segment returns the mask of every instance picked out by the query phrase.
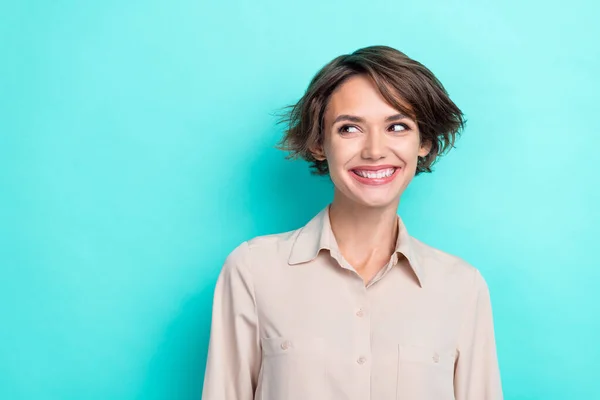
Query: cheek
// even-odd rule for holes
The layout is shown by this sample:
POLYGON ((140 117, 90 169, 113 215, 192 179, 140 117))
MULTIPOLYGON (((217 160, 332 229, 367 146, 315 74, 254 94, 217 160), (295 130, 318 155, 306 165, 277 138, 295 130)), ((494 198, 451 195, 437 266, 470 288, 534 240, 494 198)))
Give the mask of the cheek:
POLYGON ((394 145, 393 150, 404 162, 409 163, 415 162, 419 154, 420 147, 418 141, 410 140, 404 141, 399 141, 394 145))
POLYGON ((360 146, 358 141, 346 141, 348 142, 327 143, 325 147, 330 170, 338 170, 345 169, 345 166, 360 153, 360 146))

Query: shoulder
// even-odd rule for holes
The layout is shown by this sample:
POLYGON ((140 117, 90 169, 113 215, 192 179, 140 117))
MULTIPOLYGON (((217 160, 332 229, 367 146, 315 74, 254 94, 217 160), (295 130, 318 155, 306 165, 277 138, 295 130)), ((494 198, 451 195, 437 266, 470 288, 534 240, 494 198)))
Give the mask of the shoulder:
POLYGON ((411 237, 413 249, 418 254, 419 261, 427 276, 433 283, 457 289, 478 291, 482 289, 487 290, 487 285, 479 269, 463 258, 457 255, 434 247, 418 239, 411 237))
POLYGON ((260 265, 271 264, 271 262, 287 262, 288 257, 295 239, 302 228, 273 234, 255 236, 239 244, 227 255, 225 264, 230 265, 243 264, 248 268, 253 269, 260 265))
POLYGON ((255 236, 247 241, 248 245, 252 250, 254 252, 271 252, 281 248, 291 246, 295 237, 296 237, 302 228, 297 229, 284 232, 265 235, 255 236))

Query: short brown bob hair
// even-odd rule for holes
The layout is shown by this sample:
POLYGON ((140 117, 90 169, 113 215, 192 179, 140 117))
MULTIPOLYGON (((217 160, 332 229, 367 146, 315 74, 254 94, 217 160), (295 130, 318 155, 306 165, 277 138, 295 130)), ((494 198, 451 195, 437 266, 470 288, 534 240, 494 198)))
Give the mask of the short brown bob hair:
POLYGON ((313 78, 303 96, 296 104, 286 107, 280 122, 287 125, 284 136, 277 144, 278 149, 291 152, 285 159, 300 157, 311 163, 311 173, 317 175, 329 175, 327 160, 316 160, 309 148, 321 147, 324 141, 323 122, 325 110, 330 96, 337 87, 352 75, 363 74, 369 76, 375 83, 383 97, 390 105, 409 116, 418 124, 422 143, 432 143, 431 151, 426 157, 419 157, 415 175, 424 172, 432 172, 431 166, 454 145, 455 139, 462 131, 466 122, 460 109, 451 101, 445 88, 429 69, 394 48, 379 45, 362 48, 350 54, 338 56, 322 68, 313 78))

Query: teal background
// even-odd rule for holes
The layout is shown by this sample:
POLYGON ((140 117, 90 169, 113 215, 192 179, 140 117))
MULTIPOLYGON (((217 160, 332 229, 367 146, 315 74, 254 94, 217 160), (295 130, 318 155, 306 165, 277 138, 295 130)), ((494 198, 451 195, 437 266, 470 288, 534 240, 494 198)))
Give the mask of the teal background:
POLYGON ((392 45, 425 64, 438 76, 468 118, 467 129, 454 150, 437 164, 434 174, 417 177, 403 196, 399 211, 414 237, 464 258, 481 270, 491 290, 501 371, 506 399, 598 399, 600 305, 598 247, 600 212, 598 103, 600 60, 598 6, 591 2, 507 1, 302 1, 60 1, 2 1, 0 12, 0 399, 199 399, 202 387, 214 284, 225 257, 239 243, 254 236, 299 228, 332 199, 329 180, 310 176, 306 162, 284 160, 284 154, 273 148, 281 133, 274 112, 299 98, 314 73, 333 57, 372 44, 392 45))

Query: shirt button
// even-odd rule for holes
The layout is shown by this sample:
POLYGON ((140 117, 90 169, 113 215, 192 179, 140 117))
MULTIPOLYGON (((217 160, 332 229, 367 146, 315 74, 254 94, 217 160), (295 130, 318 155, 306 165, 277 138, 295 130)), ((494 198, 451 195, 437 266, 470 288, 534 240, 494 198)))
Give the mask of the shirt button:
POLYGON ((361 357, 358 358, 357 361, 358 364, 362 365, 366 362, 366 358, 361 356, 361 357))
POLYGON ((356 316, 360 318, 362 318, 364 315, 364 311, 361 309, 360 309, 356 312, 356 316))
POLYGON ((286 341, 282 343, 281 346, 282 349, 285 350, 289 349, 292 345, 290 341, 286 341))
POLYGON ((432 358, 434 363, 439 363, 440 359, 439 354, 435 353, 432 358))

